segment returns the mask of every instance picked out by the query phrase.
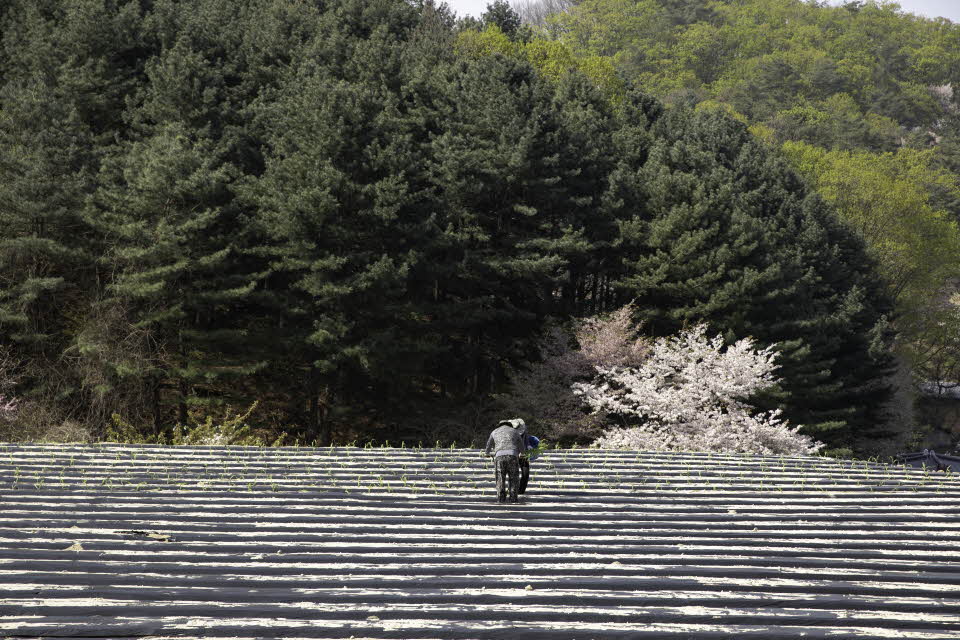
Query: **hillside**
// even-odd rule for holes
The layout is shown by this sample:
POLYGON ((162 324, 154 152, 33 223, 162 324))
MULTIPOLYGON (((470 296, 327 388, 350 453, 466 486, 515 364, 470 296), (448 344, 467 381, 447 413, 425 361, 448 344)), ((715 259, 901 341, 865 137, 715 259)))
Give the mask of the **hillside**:
POLYGON ((614 311, 633 300, 643 332, 662 337, 702 321, 731 341, 750 336, 781 351, 781 390, 767 401, 835 452, 874 454, 855 445, 879 442, 904 421, 891 415, 895 304, 867 247, 784 161, 737 120, 718 110, 665 109, 645 85, 619 83, 614 94, 592 74, 570 73, 570 60, 549 48, 511 56, 484 49, 487 33, 462 31, 443 9, 399 0, 209 0, 133 3, 122 0, 17 0, 0 4, 0 202, 0 396, 18 406, 16 418, 0 416, 0 440, 99 442, 120 422, 129 425, 127 443, 172 436, 175 425, 201 424, 256 405, 248 420, 267 443, 426 440, 464 441, 497 417, 496 398, 509 390, 512 374, 539 360, 540 339, 548 329, 614 311))
MULTIPOLYGON (((898 310, 889 316, 899 336, 897 348, 905 377, 913 379, 902 388, 909 394, 924 388, 951 388, 960 377, 960 346, 954 338, 960 328, 956 294, 960 251, 960 93, 955 90, 960 80, 960 25, 941 19, 926 19, 904 12, 897 3, 872 0, 827 3, 810 0, 738 0, 732 3, 701 0, 518 0, 512 3, 527 24, 530 41, 515 48, 541 69, 572 59, 601 85, 614 78, 635 85, 669 105, 724 112, 746 124, 759 141, 780 152, 813 189, 865 243, 898 310)), ((956 441, 956 420, 941 391, 940 404, 921 399, 915 423, 955 430, 941 440, 956 441)), ((486 38, 495 42, 503 21, 489 15, 486 38)), ((910 423, 912 403, 907 396, 901 398, 899 423, 910 423)), ((487 49, 505 50, 502 44, 487 49)))
POLYGON ((0 584, 0 634, 9 637, 62 637, 561 638, 904 638, 954 640, 960 633, 960 517, 956 510, 960 480, 951 476, 868 463, 825 459, 651 454, 589 450, 550 451, 534 463, 531 487, 519 505, 496 505, 490 465, 475 449, 407 449, 0 445, 0 584))

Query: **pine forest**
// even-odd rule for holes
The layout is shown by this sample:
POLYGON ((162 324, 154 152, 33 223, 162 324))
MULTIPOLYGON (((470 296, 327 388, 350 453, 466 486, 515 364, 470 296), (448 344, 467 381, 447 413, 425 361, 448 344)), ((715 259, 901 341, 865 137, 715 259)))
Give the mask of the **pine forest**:
POLYGON ((927 446, 953 447, 960 436, 960 298, 960 93, 960 25, 913 16, 893 2, 772 0, 495 0, 478 20, 422 0, 7 0, 0 4, 0 441, 283 444, 480 443, 499 418, 522 415, 534 432, 563 447, 625 439, 669 450, 672 442, 734 442, 726 450, 815 451, 838 456, 883 456, 927 446))

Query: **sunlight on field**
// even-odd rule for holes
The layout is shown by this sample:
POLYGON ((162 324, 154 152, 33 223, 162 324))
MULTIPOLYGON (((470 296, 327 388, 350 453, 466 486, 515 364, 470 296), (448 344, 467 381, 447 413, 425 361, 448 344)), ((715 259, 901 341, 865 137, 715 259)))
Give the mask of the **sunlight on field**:
POLYGON ((533 464, 532 484, 518 505, 497 505, 490 462, 473 449, 407 449, 0 445, 0 633, 15 637, 50 635, 257 637, 496 638, 729 638, 870 637, 954 639, 960 636, 960 516, 945 507, 960 498, 958 477, 876 464, 823 459, 573 450, 548 452, 533 464))

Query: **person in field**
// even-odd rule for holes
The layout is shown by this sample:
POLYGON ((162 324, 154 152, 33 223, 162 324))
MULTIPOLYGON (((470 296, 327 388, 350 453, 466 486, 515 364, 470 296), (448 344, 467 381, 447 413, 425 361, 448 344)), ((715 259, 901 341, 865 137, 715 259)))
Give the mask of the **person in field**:
POLYGON ((530 462, 536 459, 539 455, 538 449, 540 442, 538 437, 528 434, 526 438, 526 453, 520 457, 520 478, 519 493, 522 494, 525 492, 530 476, 530 462))
POLYGON ((513 503, 518 502, 518 495, 520 483, 520 455, 526 451, 524 439, 511 420, 503 420, 498 424, 497 428, 490 433, 485 449, 485 454, 494 456, 496 475, 498 502, 502 503, 508 500, 513 503))
POLYGON ((536 457, 535 455, 531 456, 529 452, 539 446, 539 438, 529 434, 524 420, 517 418, 516 419, 501 421, 500 425, 506 423, 511 425, 520 434, 522 443, 521 452, 519 459, 519 468, 520 476, 518 490, 519 495, 525 493, 530 477, 530 461, 536 457))

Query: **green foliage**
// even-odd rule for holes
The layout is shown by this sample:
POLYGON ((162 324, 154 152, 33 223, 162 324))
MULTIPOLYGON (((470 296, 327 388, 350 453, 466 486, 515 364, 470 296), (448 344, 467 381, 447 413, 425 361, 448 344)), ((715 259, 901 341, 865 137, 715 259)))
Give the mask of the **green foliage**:
MULTIPOLYGON (((273 432, 288 428, 304 441, 398 439, 410 431, 469 438, 482 427, 489 398, 504 386, 506 372, 536 358, 539 332, 548 322, 604 313, 637 296, 653 330, 669 332, 694 319, 781 346, 795 381, 770 403, 786 403, 794 422, 861 430, 884 393, 885 307, 863 247, 844 235, 824 206, 735 119, 763 126, 772 145, 791 127, 818 141, 842 138, 850 145, 889 136, 891 106, 851 82, 868 62, 807 65, 806 47, 757 46, 744 65, 728 66, 726 16, 745 8, 684 2, 585 2, 570 13, 597 18, 584 27, 561 17, 535 38, 503 3, 492 4, 481 29, 455 22, 443 7, 390 0, 337 0, 327 3, 251 0, 125 2, 118 0, 17 0, 0 12, 0 223, 0 337, 25 362, 16 397, 58 407, 63 416, 120 438, 245 439, 244 423, 190 418, 264 399, 256 421, 273 432), (748 96, 752 85, 737 74, 762 69, 764 100, 810 84, 818 93, 785 116, 748 96), (701 102, 699 110, 665 109, 646 89, 686 91, 677 102, 701 102), (632 45, 638 34, 669 35, 649 53, 632 45), (842 137, 827 124, 836 113, 846 118, 842 137), (685 62, 669 60, 678 42, 685 62)), ((912 118, 928 118, 930 104, 909 93, 912 118)), ((916 73, 936 74, 925 61, 916 73)))
POLYGON ((737 2, 587 0, 551 17, 553 28, 540 32, 566 43, 578 55, 610 56, 630 79, 670 102, 688 94, 727 102, 753 122, 771 125, 785 139, 802 140, 830 148, 862 146, 877 150, 889 149, 902 133, 914 127, 937 127, 944 111, 928 88, 957 81, 955 69, 960 68, 960 25, 905 16, 895 4, 868 3, 858 10, 798 0, 752 0, 737 2))
POLYGON ((597 89, 615 106, 622 100, 626 87, 623 79, 618 76, 614 62, 611 58, 599 55, 577 55, 572 48, 563 42, 541 38, 532 38, 522 42, 512 39, 494 23, 481 30, 466 29, 456 36, 455 51, 458 56, 476 59, 497 54, 528 62, 538 71, 540 76, 558 83, 567 75, 579 73, 590 79, 597 89))
POLYGON ((105 441, 124 443, 200 446, 282 446, 287 436, 284 432, 272 439, 263 429, 255 429, 246 422, 256 409, 259 402, 254 402, 246 411, 232 416, 227 415, 218 421, 211 415, 205 416, 202 420, 191 416, 187 424, 176 424, 169 433, 147 434, 125 420, 118 414, 111 415, 111 424, 106 431, 105 441))
POLYGON ((873 153, 865 151, 829 151, 802 143, 786 142, 783 148, 788 158, 827 201, 834 205, 841 216, 865 241, 881 267, 881 273, 899 303, 901 314, 926 308, 939 295, 944 282, 959 274, 960 236, 956 222, 944 211, 937 211, 932 204, 930 194, 934 186, 959 192, 954 176, 935 168, 933 152, 902 149, 895 153, 873 153))
POLYGON ((491 26, 496 26, 500 31, 513 40, 521 38, 526 34, 522 26, 520 16, 514 11, 506 0, 494 0, 494 2, 487 5, 486 10, 481 16, 481 21, 484 25, 491 26))
MULTIPOLYGON (((782 149, 794 166, 865 244, 880 273, 880 282, 857 285, 860 293, 841 304, 852 310, 861 306, 862 292, 880 286, 897 304, 889 313, 873 310, 888 319, 868 331, 867 343, 899 331, 898 352, 912 368, 918 381, 939 379, 959 356, 946 337, 953 313, 945 301, 955 289, 960 198, 956 186, 960 168, 957 84, 960 65, 960 25, 905 14, 896 3, 858 2, 839 5, 798 0, 747 0, 736 2, 586 0, 548 17, 549 27, 538 30, 536 35, 568 48, 574 60, 598 54, 615 61, 617 72, 672 105, 696 105, 698 110, 725 112, 747 124, 751 133, 769 147, 782 149)), ((692 241, 682 259, 694 256, 705 270, 713 257, 715 278, 724 278, 716 249, 717 235, 705 234, 699 246, 692 241)), ((830 381, 843 361, 829 358, 809 369, 811 377, 830 381)), ((842 429, 848 418, 835 413, 832 419, 825 414, 819 424, 842 429)), ((798 362, 813 356, 798 340, 798 362)), ((664 239, 683 232, 672 225, 661 232, 664 239)), ((657 253, 648 266, 659 277, 655 263, 668 257, 657 253)), ((663 307, 674 309, 676 298, 666 298, 663 307)), ((672 263, 659 271, 680 271, 672 263)), ((821 405, 810 395, 803 402, 821 405)))
POLYGON ((881 318, 893 311, 859 242, 826 211, 782 161, 762 147, 741 124, 717 110, 672 110, 655 122, 649 157, 637 170, 631 198, 644 206, 623 223, 620 241, 624 249, 626 272, 618 284, 636 302, 640 318, 656 335, 667 335, 700 320, 730 336, 750 336, 781 351, 782 389, 767 400, 783 405, 791 422, 805 425, 806 432, 834 447, 847 444, 854 433, 872 428, 882 421, 879 405, 888 392, 880 382, 890 372, 889 332, 881 318))
POLYGON ((481 30, 465 30, 458 35, 455 50, 458 55, 473 58, 479 58, 495 54, 513 57, 519 57, 523 48, 522 44, 513 41, 496 25, 491 25, 481 30))
POLYGON ((874 153, 866 151, 828 151, 802 143, 787 142, 783 148, 785 153, 824 198, 834 206, 845 222, 863 238, 879 266, 880 275, 896 303, 899 353, 911 368, 916 383, 952 384, 960 354, 954 336, 958 326, 955 306, 946 301, 952 284, 960 273, 960 235, 955 218, 948 211, 936 209, 932 195, 938 193, 944 199, 960 196, 954 175, 937 166, 934 150, 901 149, 895 153, 874 153))

